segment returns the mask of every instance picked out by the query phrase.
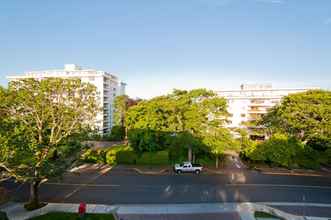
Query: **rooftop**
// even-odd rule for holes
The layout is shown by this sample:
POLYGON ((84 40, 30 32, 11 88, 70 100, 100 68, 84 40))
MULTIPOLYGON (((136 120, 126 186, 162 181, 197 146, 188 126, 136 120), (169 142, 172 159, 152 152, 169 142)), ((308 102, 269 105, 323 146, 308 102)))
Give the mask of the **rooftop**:
POLYGON ((17 75, 7 76, 8 79, 28 78, 33 77, 64 77, 62 76, 69 77, 75 77, 83 75, 86 76, 91 76, 96 74, 101 75, 105 75, 112 78, 112 79, 117 80, 118 78, 114 75, 110 73, 89 68, 84 68, 78 65, 74 64, 65 64, 63 69, 52 69, 48 70, 30 71, 24 72, 24 74, 22 75, 17 75))

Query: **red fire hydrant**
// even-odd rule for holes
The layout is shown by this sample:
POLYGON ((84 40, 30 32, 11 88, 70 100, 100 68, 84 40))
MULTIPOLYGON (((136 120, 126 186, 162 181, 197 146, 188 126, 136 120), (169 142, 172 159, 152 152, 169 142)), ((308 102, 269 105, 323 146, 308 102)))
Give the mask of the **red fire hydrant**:
POLYGON ((86 203, 80 203, 78 210, 78 213, 81 219, 82 218, 85 216, 86 210, 86 203))

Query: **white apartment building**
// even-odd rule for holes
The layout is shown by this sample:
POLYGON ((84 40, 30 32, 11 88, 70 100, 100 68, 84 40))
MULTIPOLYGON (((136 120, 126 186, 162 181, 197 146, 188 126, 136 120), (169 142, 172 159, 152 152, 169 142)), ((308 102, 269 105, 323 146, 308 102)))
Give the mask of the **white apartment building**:
POLYGON ((294 89, 274 89, 271 84, 242 84, 239 90, 225 90, 217 91, 218 95, 225 98, 228 104, 228 111, 230 114, 229 120, 228 127, 233 128, 240 127, 244 127, 244 122, 256 120, 264 114, 266 114, 268 109, 274 106, 279 103, 283 97, 293 93, 303 92, 309 89, 302 89, 298 88, 294 89))
POLYGON ((38 71, 34 71, 26 72, 22 75, 7 76, 8 81, 30 78, 41 79, 50 77, 65 78, 78 78, 82 80, 82 82, 87 82, 92 84, 97 87, 97 91, 100 97, 100 107, 104 110, 97 114, 96 123, 96 127, 101 133, 105 133, 109 132, 112 126, 113 118, 113 102, 115 97, 121 95, 125 94, 125 90, 126 84, 122 82, 114 75, 108 72, 91 69, 87 68, 83 68, 74 64, 65 64, 63 69, 59 69, 38 71))

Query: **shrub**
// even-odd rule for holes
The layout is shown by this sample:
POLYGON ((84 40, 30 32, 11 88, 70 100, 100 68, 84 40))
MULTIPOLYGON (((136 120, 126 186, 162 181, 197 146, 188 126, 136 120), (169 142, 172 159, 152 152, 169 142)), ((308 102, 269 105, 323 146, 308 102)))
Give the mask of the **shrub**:
POLYGON ((138 158, 137 163, 137 164, 146 165, 164 165, 169 163, 169 155, 168 151, 160 151, 156 152, 146 152, 142 154, 140 158, 138 158))
POLYGON ((106 163, 106 151, 101 149, 95 150, 91 149, 87 149, 81 156, 81 160, 88 163, 106 163))
POLYGON ((106 155, 106 163, 110 165, 113 165, 118 163, 116 159, 116 156, 119 151, 133 151, 132 148, 124 145, 117 145, 119 146, 114 146, 108 149, 106 155))
POLYGON ((306 145, 310 147, 315 150, 320 151, 324 151, 328 149, 331 149, 331 138, 327 137, 319 136, 315 136, 313 137, 312 137, 308 140, 306 145))
POLYGON ((296 157, 294 158, 295 164, 296 164, 300 167, 308 169, 318 169, 320 166, 319 158, 319 154, 318 151, 314 150, 314 149, 307 145, 304 148, 298 151, 296 157))
POLYGON ((169 160, 174 163, 180 163, 186 160, 187 160, 187 149, 183 148, 185 147, 177 146, 171 146, 169 149, 169 160))
POLYGON ((9 220, 6 213, 1 211, 0 212, 0 220, 9 220))
POLYGON ((324 154, 326 159, 326 160, 325 164, 330 165, 331 163, 331 148, 327 150, 326 150, 324 154))
POLYGON ((197 159, 196 162, 202 165, 214 165, 215 163, 215 157, 214 159, 207 156, 203 156, 205 157, 199 158, 197 159))
POLYGON ((119 164, 136 164, 137 158, 138 158, 137 154, 133 151, 129 151, 127 150, 125 151, 118 151, 116 154, 116 163, 119 164))
POLYGON ((297 153, 303 150, 303 144, 293 138, 289 138, 288 136, 281 134, 275 134, 269 139, 264 142, 244 149, 245 153, 244 153, 250 160, 255 161, 265 162, 271 164, 275 164, 281 166, 287 167, 291 167, 294 163, 294 159, 297 153))

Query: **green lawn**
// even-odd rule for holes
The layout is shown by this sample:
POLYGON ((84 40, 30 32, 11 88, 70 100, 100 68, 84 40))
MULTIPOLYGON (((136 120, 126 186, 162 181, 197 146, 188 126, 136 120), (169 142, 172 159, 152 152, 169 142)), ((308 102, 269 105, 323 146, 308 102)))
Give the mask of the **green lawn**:
MULTIPOLYGON (((77 213, 68 213, 56 212, 52 212, 47 214, 39 216, 29 219, 30 220, 78 220, 80 219, 77 213)), ((114 220, 114 218, 112 214, 86 214, 84 218, 82 219, 87 220, 114 220)))
POLYGON ((269 219, 282 220, 282 218, 278 217, 268 213, 264 212, 262 212, 258 211, 254 213, 254 217, 257 219, 269 219))

